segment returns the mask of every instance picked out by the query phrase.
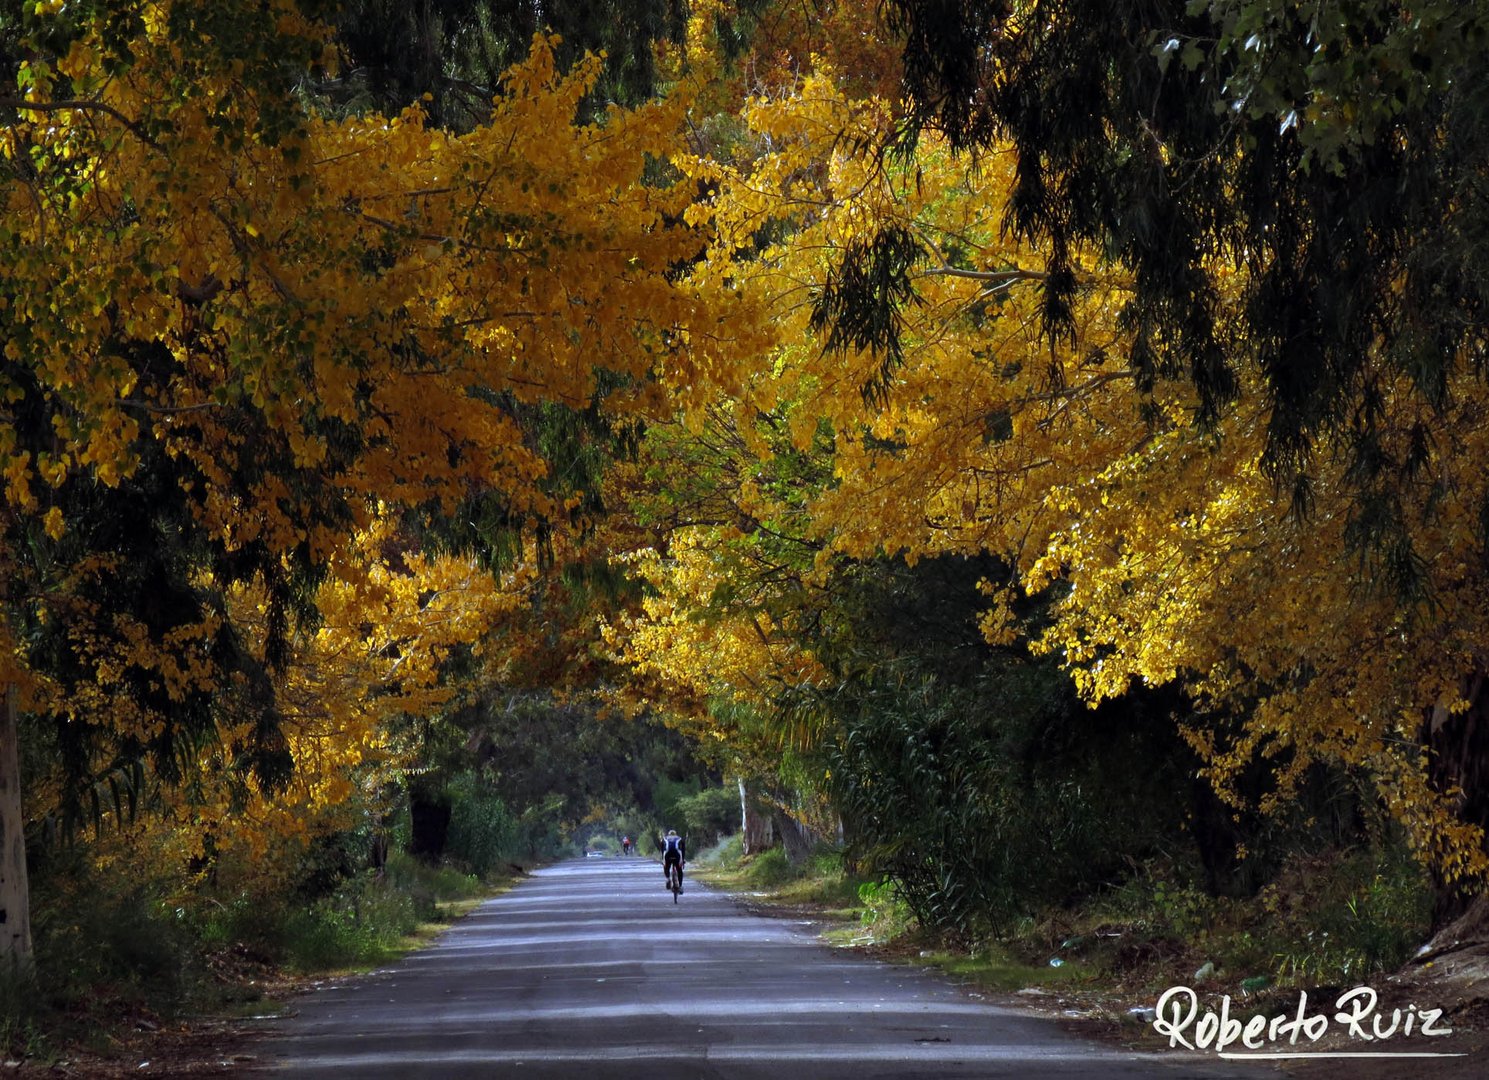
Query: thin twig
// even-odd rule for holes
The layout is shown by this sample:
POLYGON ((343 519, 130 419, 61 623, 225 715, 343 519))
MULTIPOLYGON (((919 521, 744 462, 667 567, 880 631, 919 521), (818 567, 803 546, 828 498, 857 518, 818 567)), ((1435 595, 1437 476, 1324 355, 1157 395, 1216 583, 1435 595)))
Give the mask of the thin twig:
POLYGON ((102 102, 79 99, 43 102, 11 97, 0 97, 0 107, 14 108, 19 111, 48 112, 77 111, 96 111, 112 116, 136 137, 155 150, 163 152, 164 148, 157 141, 142 130, 137 121, 133 121, 113 107, 102 102))

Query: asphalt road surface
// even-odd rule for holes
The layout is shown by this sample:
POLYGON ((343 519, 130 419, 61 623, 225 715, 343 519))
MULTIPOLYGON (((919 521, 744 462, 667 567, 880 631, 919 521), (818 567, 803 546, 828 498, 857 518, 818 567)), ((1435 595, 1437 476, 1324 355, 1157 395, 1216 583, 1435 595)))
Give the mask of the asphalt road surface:
POLYGON ((307 994, 263 1050, 263 1061, 283 1077, 516 1077, 671 1080, 677 1078, 851 1080, 965 1077, 1196 1078, 1276 1075, 1262 1069, 1121 1053, 1068 1036, 1051 1021, 983 1002, 928 972, 864 959, 820 944, 805 923, 747 915, 727 895, 691 882, 677 906, 650 859, 575 860, 548 868, 460 921, 431 946, 390 969, 307 994))

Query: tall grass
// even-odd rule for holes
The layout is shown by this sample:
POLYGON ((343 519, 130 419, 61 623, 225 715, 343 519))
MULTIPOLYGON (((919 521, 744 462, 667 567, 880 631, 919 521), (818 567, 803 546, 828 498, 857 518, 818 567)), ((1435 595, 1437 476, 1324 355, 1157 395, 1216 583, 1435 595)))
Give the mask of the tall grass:
POLYGON ((170 893, 166 883, 144 879, 127 881, 99 873, 81 859, 52 858, 33 895, 36 968, 31 978, 0 978, 0 1057, 43 1061, 133 1015, 171 1016, 211 1008, 245 996, 257 998, 232 982, 266 965, 301 973, 357 968, 382 962, 406 949, 412 933, 439 916, 442 904, 477 897, 487 889, 481 878, 446 866, 430 866, 405 853, 393 853, 381 875, 366 870, 341 880, 331 891, 310 901, 290 890, 215 894, 209 889, 188 899, 170 893))
POLYGON ((264 960, 303 973, 376 964, 399 952, 404 939, 438 915, 440 903, 474 897, 482 891, 481 878, 447 867, 434 867, 404 853, 393 853, 382 875, 366 870, 344 881, 329 894, 308 904, 243 894, 213 908, 203 921, 200 932, 203 942, 246 948, 264 960))

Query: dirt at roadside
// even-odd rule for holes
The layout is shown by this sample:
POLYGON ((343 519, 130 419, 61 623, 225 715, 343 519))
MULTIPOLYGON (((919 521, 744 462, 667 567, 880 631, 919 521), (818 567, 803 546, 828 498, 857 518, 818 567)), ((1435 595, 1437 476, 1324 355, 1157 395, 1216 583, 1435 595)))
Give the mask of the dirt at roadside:
POLYGON ((257 1030, 247 1022, 200 1019, 187 1022, 141 1027, 114 1035, 106 1052, 79 1047, 50 1062, 0 1062, 0 1078, 85 1077, 94 1080, 118 1080, 123 1077, 188 1078, 235 1075, 256 1062, 256 1057, 245 1049, 257 1030))
MULTIPOLYGON (((1417 960, 1394 975, 1370 982, 1377 995, 1374 1014, 1383 1016, 1382 1026, 1388 1028, 1393 1010, 1401 1010, 1403 1021, 1409 1010, 1442 1009, 1438 1025, 1451 1028, 1453 1034, 1439 1037, 1404 1036, 1368 1043, 1350 1037, 1347 1024, 1331 1021, 1322 1037, 1312 1043, 1301 1036, 1297 1048, 1285 1043, 1265 1049, 1285 1052, 1302 1051, 1317 1055, 1368 1052, 1428 1052, 1458 1056, 1426 1058, 1372 1058, 1316 1057, 1263 1062, 1280 1076, 1308 1080, 1416 1080, 1429 1075, 1433 1080, 1482 1080, 1489 1075, 1489 941, 1479 941, 1477 933, 1470 942, 1432 943, 1417 960)), ((1000 994, 950 975, 974 997, 1047 1016, 1075 1035, 1141 1052, 1175 1055, 1176 1060, 1201 1061, 1206 1055, 1173 1048, 1136 1009, 1156 1006, 1156 996, 1142 996, 1117 986, 1040 988, 1000 994)), ((813 905, 771 903, 768 899, 736 896, 736 901, 758 915, 805 920, 823 930, 844 924, 813 905)), ((1231 1003, 1230 1013, 1243 1019, 1254 1014, 1295 1016, 1299 1003, 1298 990, 1277 990, 1231 1003)), ((890 945, 862 947, 862 951, 892 962, 910 962, 919 956, 922 942, 900 941, 890 945)), ((1314 988, 1308 992, 1308 1015, 1336 1014, 1336 1000, 1352 987, 1314 988)), ((1200 1008, 1219 1010, 1224 990, 1199 986, 1200 1008)))
MULTIPOLYGON (((1263 1047, 1266 1051, 1308 1053, 1314 1057, 1264 1061, 1280 1075, 1304 1080, 1410 1080, 1429 1075, 1435 1080, 1482 1080, 1489 1072, 1489 1000, 1456 998, 1429 983, 1419 986, 1400 978, 1373 986, 1379 995, 1376 1007, 1388 1023, 1393 1009, 1401 1009, 1404 1017, 1409 1006, 1444 1009, 1439 1025, 1452 1028, 1452 1035, 1428 1038, 1416 1035, 1366 1043, 1350 1037, 1347 1025, 1332 1021, 1317 1042, 1301 1036, 1296 1047, 1284 1040, 1263 1047), (1427 1052, 1459 1056, 1429 1058, 1388 1058, 1326 1057, 1322 1054, 1427 1052)), ((1002 996, 1002 1002, 1049 1016, 1075 1034, 1138 1051, 1196 1059, 1196 1055, 1176 1048, 1145 1019, 1132 1015, 1129 1010, 1156 1002, 1132 1003, 1129 999, 1091 990, 1050 992, 1037 990, 1002 996)), ((1243 1018, 1259 1010, 1263 1016, 1296 1016, 1299 995, 1294 991, 1232 1007, 1232 1014, 1243 1018)), ((1308 997, 1308 1015, 1335 1014, 1335 1000, 1344 990, 1317 987, 1308 997)), ((1220 993, 1201 995, 1201 1009, 1220 1010, 1220 993)))
MULTIPOLYGON (((1480 1080, 1489 1075, 1489 943, 1477 939, 1443 943, 1441 936, 1419 958, 1393 975, 1373 980, 1367 986, 1376 995, 1371 1009, 1366 995, 1338 1003, 1354 986, 1312 988, 1308 992, 1306 1016, 1327 1015, 1329 1022, 1316 1042, 1301 1034, 1297 1043, 1261 1041, 1266 1052, 1306 1053, 1312 1056, 1266 1062, 1281 1075, 1302 1080, 1410 1080, 1429 1075, 1435 1080, 1480 1080), (1364 1014, 1358 1029, 1370 1034, 1376 1016, 1388 1033, 1398 1009, 1401 1018, 1391 1038, 1366 1041, 1352 1035, 1349 1024, 1336 1019, 1340 1011, 1364 1014), (1435 1027, 1451 1029, 1452 1034, 1430 1037, 1420 1034, 1421 1017, 1429 1009, 1442 1010, 1435 1027), (1341 1057, 1347 1053, 1433 1053, 1442 1057, 1341 1057), (1407 1017, 1412 1017, 1413 1034, 1405 1035, 1407 1017)), ((1157 1006, 1157 999, 1137 1000, 1114 989, 1082 989, 1066 991, 1028 990, 1005 996, 1008 1003, 1047 1014, 1075 1033, 1148 1053, 1176 1053, 1168 1037, 1154 1029, 1151 1013, 1139 1015, 1132 1010, 1157 1006)), ((1233 996, 1229 1014, 1243 1020, 1253 1015, 1296 1017, 1300 1004, 1298 989, 1273 991, 1238 1001, 1233 996)), ((1199 985, 1200 1011, 1220 1011, 1223 991, 1199 985)))
POLYGON ((256 966, 249 986, 258 1000, 243 1003, 253 1011, 242 1016, 169 1019, 142 1008, 97 1007, 98 1016, 78 1016, 66 1025, 75 1037, 61 1039, 48 1060, 0 1061, 0 1080, 74 1077, 92 1080, 120 1080, 125 1077, 182 1080, 189 1078, 240 1075, 258 1065, 254 1042, 269 1030, 267 1025, 295 995, 317 982, 256 966))

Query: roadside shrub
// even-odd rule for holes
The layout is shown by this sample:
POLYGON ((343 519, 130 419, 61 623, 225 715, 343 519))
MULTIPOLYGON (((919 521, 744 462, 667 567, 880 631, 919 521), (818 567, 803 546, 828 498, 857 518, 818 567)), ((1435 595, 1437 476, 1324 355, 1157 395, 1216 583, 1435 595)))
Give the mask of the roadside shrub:
POLYGON ((732 869, 739 866, 743 858, 743 836, 737 833, 721 840, 717 845, 705 849, 691 860, 703 866, 715 869, 732 869))
POLYGON ((893 940, 903 935, 909 928, 913 920, 913 912, 890 881, 864 882, 859 886, 858 897, 862 908, 860 919, 869 943, 880 943, 893 940))
POLYGON ((485 876, 511 857, 516 847, 517 823, 496 790, 482 774, 473 771, 460 774, 450 781, 446 789, 450 804, 450 817, 445 843, 445 854, 461 861, 477 876, 485 876))
POLYGON ((413 895, 365 876, 347 883, 333 895, 290 915, 284 928, 284 961, 291 969, 306 972, 340 968, 376 962, 388 956, 405 936, 416 930, 423 918, 413 895))
POLYGON ((840 849, 820 847, 807 858, 804 867, 804 880, 811 882, 811 888, 802 898, 807 901, 847 909, 860 907, 861 902, 860 889, 865 882, 850 870, 840 849))
POLYGON ((262 962, 283 964, 302 973, 376 963, 394 951, 405 936, 438 916, 438 904, 479 895, 482 887, 479 879, 454 867, 431 865, 405 852, 392 852, 380 876, 369 869, 340 882, 329 894, 311 902, 267 894, 242 893, 229 897, 217 897, 205 908, 196 933, 207 949, 234 949, 262 962))
POLYGON ((746 866, 746 879, 750 884, 760 888, 775 887, 802 876, 804 869, 792 866, 787 859, 785 851, 781 847, 772 848, 753 857, 746 866))
POLYGON ((25 1060, 45 1057, 48 1050, 39 989, 34 978, 28 976, 8 973, 0 975, 0 1053, 6 1060, 25 1060))
POLYGON ((64 856, 64 866, 54 861, 32 892, 33 934, 39 989, 49 1002, 62 1007, 94 997, 98 986, 107 986, 112 997, 150 1001, 167 1012, 179 1006, 201 973, 196 963, 192 933, 181 912, 167 902, 163 886, 149 878, 128 880, 96 872, 80 860, 64 856))
POLYGON ((1260 944, 1269 949, 1274 978, 1287 984, 1325 984, 1357 982, 1402 965, 1425 938, 1430 924, 1432 894, 1424 872, 1400 842, 1378 848, 1292 859, 1277 882, 1263 890, 1260 900, 1267 922, 1260 944))
POLYGON ((277 962, 282 959, 284 927, 292 906, 280 895, 244 891, 236 894, 210 896, 207 905, 199 911, 197 929, 199 940, 209 950, 237 949, 252 959, 264 962, 277 962))
POLYGON ((832 705, 842 725, 824 755, 834 795, 850 828, 851 852, 868 871, 889 880, 922 924, 968 940, 1004 931, 1021 917, 1096 890, 1125 872, 1124 856, 1140 853, 1180 827, 1185 782, 1175 766, 1177 738, 1167 717, 1141 716, 1130 702, 1123 717, 1087 709, 1076 700, 1066 676, 1046 664, 1000 659, 967 684, 949 684, 928 676, 865 678, 835 694, 832 705))
POLYGON ((527 808, 517 820, 514 827, 513 854, 534 858, 580 854, 580 849, 572 841, 561 820, 564 803, 563 797, 556 795, 541 803, 527 808))
POLYGON ((1025 944, 1031 956, 1056 948, 1074 923, 1083 929, 1074 937, 1084 958, 1097 959, 1102 939, 1110 939, 1109 962, 1123 969, 1159 960, 1171 964, 1182 955, 1190 965, 1213 961, 1221 978, 1236 987, 1258 980, 1263 984, 1288 986, 1355 985, 1396 969, 1408 960, 1429 932, 1432 894, 1428 878, 1401 841, 1389 839, 1357 848, 1294 853, 1257 896, 1245 899, 1211 896, 1200 884, 1204 871, 1198 866, 1157 858, 1137 868, 1127 879, 1081 910, 1062 912, 1051 924, 1032 929, 1025 944), (1118 932, 1091 935, 1093 927, 1118 932))
POLYGON ((711 842, 738 829, 741 815, 740 800, 737 788, 717 787, 703 790, 697 794, 678 799, 676 804, 689 834, 700 842, 711 842))
POLYGON ((442 902, 464 899, 479 895, 481 888, 480 880, 476 876, 447 865, 432 865, 405 852, 395 852, 389 855, 384 871, 384 882, 387 888, 408 895, 421 922, 434 919, 438 915, 437 905, 442 902))

